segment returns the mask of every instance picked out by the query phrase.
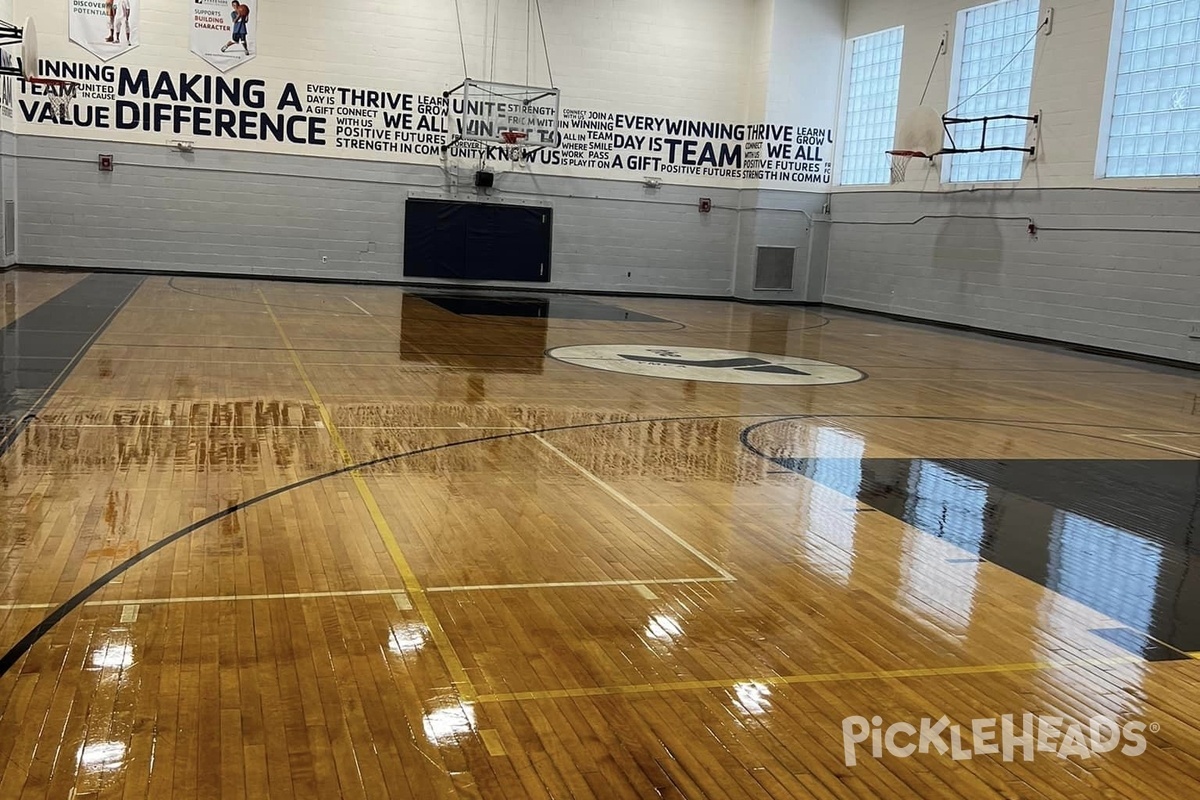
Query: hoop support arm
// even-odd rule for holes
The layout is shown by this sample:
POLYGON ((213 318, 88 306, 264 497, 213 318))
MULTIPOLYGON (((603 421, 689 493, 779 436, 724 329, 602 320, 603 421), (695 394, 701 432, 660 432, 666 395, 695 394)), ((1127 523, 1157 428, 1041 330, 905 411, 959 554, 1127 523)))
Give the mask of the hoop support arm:
POLYGON ((548 91, 534 97, 528 98, 523 100, 523 105, 527 106, 536 101, 546 97, 554 95, 554 91, 548 91))
POLYGON ((942 118, 944 124, 965 124, 981 122, 986 123, 990 121, 1003 120, 1020 120, 1037 124, 1040 122, 1040 115, 1029 116, 1015 115, 1000 115, 971 118, 964 118, 945 116, 942 118))
POLYGON ((997 152, 1002 151, 1019 152, 1034 156, 1036 155, 1036 147, 994 146, 982 146, 979 148, 968 149, 954 148, 947 148, 940 152, 947 155, 960 154, 964 154, 986 152, 997 152))

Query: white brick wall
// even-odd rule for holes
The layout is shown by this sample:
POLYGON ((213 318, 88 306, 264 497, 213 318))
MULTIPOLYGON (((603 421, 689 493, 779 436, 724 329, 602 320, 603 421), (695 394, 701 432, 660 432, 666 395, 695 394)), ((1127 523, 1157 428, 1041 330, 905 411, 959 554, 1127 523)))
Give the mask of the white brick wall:
MULTIPOLYGON (((830 66, 841 57, 843 0, 541 0, 554 83, 561 87, 563 108, 730 123, 774 123, 832 128, 836 117, 836 91, 830 66)), ((462 82, 463 67, 455 5, 451 0, 325 0, 261 0, 253 6, 252 33, 258 45, 258 57, 230 72, 229 76, 267 80, 269 96, 290 81, 302 92, 309 83, 436 95, 462 82)), ((544 85, 551 82, 536 14, 527 26, 526 0, 460 0, 468 71, 473 78, 544 85), (487 11, 500 8, 496 38, 487 11)), ((116 67, 195 74, 213 71, 189 50, 189 4, 184 0, 142 0, 141 45, 107 63, 116 67)), ((97 60, 68 39, 68 1, 15 0, 15 17, 37 16, 43 59, 92 64, 97 60)), ((321 149, 286 143, 205 138, 198 146, 410 163, 438 163, 437 157, 321 149)), ((172 136, 139 130, 98 130, 19 121, 17 132, 71 138, 102 138, 162 145, 172 136)), ((733 179, 670 175, 669 182, 741 186, 733 179)), ((577 168, 539 167, 541 173, 588 174, 577 168)), ((783 184, 777 187, 823 192, 822 186, 783 184)))
MULTIPOLYGON (((103 139, 93 130, 21 123, 14 172, 22 188, 18 242, 24 264, 401 280, 404 197, 451 195, 437 159, 315 157, 299 146, 205 141, 186 157, 163 146, 166 137, 151 133, 111 131, 103 139), (110 175, 96 173, 95 158, 99 152, 114 152, 118 169, 110 175)), ((703 120, 821 126, 833 123, 842 34, 843 0, 541 0, 556 83, 563 88, 565 106, 703 120)), ((500 174, 494 200, 550 204, 556 212, 553 285, 564 288, 752 296, 745 270, 755 245, 790 243, 802 249, 801 270, 807 266, 809 234, 806 219, 795 209, 818 210, 825 201, 824 186, 807 184, 786 194, 747 182, 667 178, 661 190, 643 189, 636 174, 576 173, 537 168, 500 174), (696 213, 701 195, 715 200, 713 214, 696 213)), ((453 3, 448 0, 302 0, 253 2, 260 56, 229 74, 244 78, 438 92, 461 80, 462 65, 453 3)), ((526 73, 525 1, 502 0, 495 68, 484 42, 486 0, 462 0, 469 69, 473 76, 533 83, 547 82, 538 27, 532 29, 534 61, 526 73)), ((142 0, 141 46, 109 63, 153 70, 208 72, 188 48, 188 3, 177 0, 142 0)), ((37 14, 44 58, 92 63, 90 54, 67 41, 67 0, 17 0, 16 15, 37 14)), ((476 165, 462 163, 465 183, 476 165)))
MULTIPOLYGON (((1044 0, 1055 8, 1054 32, 1038 40, 1031 107, 1045 113, 1039 157, 1016 186, 939 185, 938 176, 914 162, 904 185, 833 191, 827 302, 1200 363, 1200 341, 1187 338, 1194 321, 1200 318, 1200 207, 1199 178, 1099 181, 1094 175, 1114 0, 1044 0), (1028 235, 1026 216, 1044 229, 1035 240, 1028 235), (1185 230, 1193 233, 1148 233, 1135 230, 1185 230)), ((904 24, 905 39, 900 98, 900 116, 918 105, 943 30, 953 31, 957 11, 978 4, 972 0, 850 0, 848 12, 848 37, 904 24)), ((945 57, 934 74, 926 103, 945 109, 950 62, 945 57)))
POLYGON ((1187 338, 1200 306, 1200 272, 1195 253, 1200 237, 1200 215, 1181 213, 1181 202, 1195 207, 1196 198, 1175 193, 1063 189, 1050 191, 985 192, 923 195, 909 192, 845 193, 834 195, 826 301, 842 305, 1200 363, 1200 342, 1187 338), (1192 233, 1105 232, 1078 228, 1177 229, 1192 233), (1027 215, 1043 228, 1035 240, 1027 232, 1027 215), (923 215, 935 216, 911 225, 923 215), (942 220, 936 215, 962 215, 942 220))
MULTIPOLYGON (((14 118, 0 116, 0 268, 6 268, 16 263, 16 256, 4 254, 3 247, 5 231, 4 202, 15 200, 15 162, 13 158, 16 143, 12 132, 15 128, 14 118)), ((15 19, 13 5, 13 0, 0 0, 0 19, 11 21, 15 19)), ((15 64, 20 48, 10 47, 9 51, 15 64)), ((2 79, 8 81, 11 86, 12 79, 2 79)))
MULTIPOLYGON (((95 171, 96 142, 25 135, 15 164, 21 190, 19 241, 21 263, 31 265, 305 277, 375 281, 403 281, 404 202, 408 196, 480 199, 473 187, 448 192, 443 174, 436 168, 229 151, 200 151, 186 157, 165 148, 123 143, 109 145, 117 166, 111 175, 95 171)), ((807 258, 808 233, 798 208, 818 209, 825 195, 765 190, 706 189, 715 203, 712 214, 698 214, 695 189, 667 186, 652 191, 636 183, 512 174, 501 175, 492 201, 546 205, 555 208, 552 288, 729 296, 734 293, 734 270, 754 244, 793 244, 801 249, 801 270, 807 258)))

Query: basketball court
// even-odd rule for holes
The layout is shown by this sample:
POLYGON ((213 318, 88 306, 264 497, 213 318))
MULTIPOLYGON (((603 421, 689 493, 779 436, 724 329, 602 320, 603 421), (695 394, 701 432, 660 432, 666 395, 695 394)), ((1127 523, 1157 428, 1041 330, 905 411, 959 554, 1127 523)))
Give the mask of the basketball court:
MULTIPOLYGON (((570 79, 553 76, 554 20, 530 3, 515 40, 489 2, 491 31, 460 18, 451 61, 518 49, 522 64, 445 87, 438 113, 449 120, 434 184, 392 198, 397 238, 346 231, 350 264, 396 258, 394 280, 275 272, 229 217, 210 230, 198 210, 149 248, 181 266, 166 271, 122 255, 119 232, 91 243, 110 264, 42 264, 38 223, 20 211, 17 260, 0 282, 0 798, 190 798, 1187 798, 1200 787, 1200 574, 1194 536, 1200 523, 1200 386, 1193 362, 1074 340, 854 308, 800 294, 839 286, 836 237, 819 281, 812 237, 802 282, 786 261, 787 293, 679 296, 664 269, 649 288, 617 283, 654 259, 638 249, 639 222, 670 206, 656 242, 691 224, 695 264, 724 237, 722 198, 679 201, 641 176, 609 198, 589 198, 590 178, 553 176, 569 155, 570 79), (612 247, 616 289, 600 292, 574 271, 594 246, 612 247), (188 242, 195 229, 230 268, 206 267, 188 242), (596 203, 589 224, 574 217, 576 202, 596 203)), ((875 158, 889 191, 933 193, 952 156, 1015 154, 1023 171, 1042 157, 1044 114, 980 114, 954 97, 942 107, 913 102, 875 158)), ((79 193, 145 191, 144 216, 170 200, 133 143, 79 183, 79 193)), ((38 75, 36 32, 29 23, 6 34, 25 51, 11 73, 54 101, 55 126, 89 99, 87 81, 38 75)), ((261 240, 292 222, 265 201, 285 155, 238 199, 261 240)), ((798 231, 825 225, 870 256, 863 220, 804 214, 778 203, 761 216, 786 212, 798 231)), ((195 182, 240 163, 204 161, 204 138, 158 148, 195 182)), ((245 55, 269 61, 257 41, 258 8, 232 11, 245 55)), ((336 177, 365 199, 382 178, 336 177)), ((87 230, 87 215, 57 205, 49 213, 87 230)), ((124 5, 126 47, 137 41, 138 14, 124 5)), ((1031 213, 1028 235, 1065 248, 1031 213)), ((320 228, 322 211, 309 208, 294 229, 320 228)), ((909 228, 892 238, 899 264, 909 228)))

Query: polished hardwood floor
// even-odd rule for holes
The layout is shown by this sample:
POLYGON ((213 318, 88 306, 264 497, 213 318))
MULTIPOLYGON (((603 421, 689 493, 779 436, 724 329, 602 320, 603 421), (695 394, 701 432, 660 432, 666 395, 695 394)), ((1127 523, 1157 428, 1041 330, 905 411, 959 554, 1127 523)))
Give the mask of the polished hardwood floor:
POLYGON ((1193 373, 836 311, 674 299, 458 297, 411 289, 190 278, 89 276, 20 271, 4 275, 0 387, 8 433, 0 473, 0 798, 991 798, 1191 797, 1200 791, 1200 575, 1195 538, 1200 522, 1200 382, 1193 373), (1043 742, 1005 754, 977 746, 972 723, 1040 716, 1043 742), (912 755, 873 749, 869 731, 945 717, 964 739, 938 734, 912 755), (1142 730, 1146 747, 1060 747, 1098 717, 1142 730), (858 370, 857 381, 805 386, 805 365, 752 354, 815 360, 858 370), (571 362, 548 350, 618 345, 571 362))

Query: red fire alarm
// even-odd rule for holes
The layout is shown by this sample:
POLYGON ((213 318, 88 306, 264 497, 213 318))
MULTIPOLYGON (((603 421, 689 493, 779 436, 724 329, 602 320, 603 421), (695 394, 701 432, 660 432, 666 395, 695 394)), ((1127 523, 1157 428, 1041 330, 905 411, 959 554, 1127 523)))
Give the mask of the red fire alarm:
POLYGON ((100 154, 98 158, 98 163, 99 171, 104 172, 112 172, 114 167, 114 157, 110 154, 100 154))
POLYGON ((699 203, 699 213, 711 213, 713 205, 711 198, 700 198, 699 203))

